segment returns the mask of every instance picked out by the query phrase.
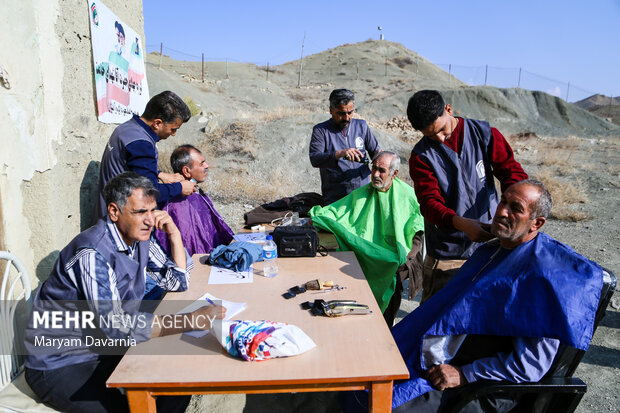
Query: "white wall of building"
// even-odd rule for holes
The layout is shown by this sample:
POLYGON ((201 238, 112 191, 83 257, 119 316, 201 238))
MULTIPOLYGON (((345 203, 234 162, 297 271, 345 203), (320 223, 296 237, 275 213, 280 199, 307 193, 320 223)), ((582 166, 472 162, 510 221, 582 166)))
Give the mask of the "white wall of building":
MULTIPOLYGON (((0 142, 0 246, 17 255, 25 264, 35 285, 47 276, 60 250, 88 224, 96 188, 97 166, 105 144, 115 125, 105 125, 97 121, 96 104, 89 22, 89 3, 85 0, 0 0, 0 38, 4 40, 0 53, 0 68, 4 70, 10 85, 10 89, 0 85, 0 119, 4 120, 0 142)), ((135 31, 144 36, 142 6, 142 0, 104 0, 104 4, 135 31)))

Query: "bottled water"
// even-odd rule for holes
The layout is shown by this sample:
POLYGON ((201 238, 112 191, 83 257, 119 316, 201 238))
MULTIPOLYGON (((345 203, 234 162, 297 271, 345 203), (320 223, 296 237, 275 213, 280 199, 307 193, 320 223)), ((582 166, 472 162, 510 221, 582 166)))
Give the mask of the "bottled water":
POLYGON ((271 235, 267 235, 263 248, 264 270, 264 276, 269 277, 274 277, 278 274, 277 253, 277 247, 271 235))

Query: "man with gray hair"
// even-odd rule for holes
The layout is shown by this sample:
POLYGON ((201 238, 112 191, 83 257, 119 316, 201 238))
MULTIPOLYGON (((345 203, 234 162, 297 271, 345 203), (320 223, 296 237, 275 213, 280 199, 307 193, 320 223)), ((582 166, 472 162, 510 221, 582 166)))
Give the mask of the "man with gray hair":
MULTIPOLYGON (((354 251, 387 323, 391 327, 400 304, 403 277, 399 275, 405 271, 409 277, 421 279, 421 273, 417 276, 402 267, 421 268, 421 257, 418 253, 421 246, 421 233, 423 229, 423 221, 413 188, 397 178, 400 159, 396 152, 384 151, 375 155, 372 162, 371 183, 355 190, 343 198, 325 207, 314 207, 309 213, 315 226, 333 233, 338 241, 340 250, 354 251), (418 262, 417 267, 408 261, 418 262)), ((417 287, 421 288, 420 281, 417 287)))
POLYGON ((369 158, 373 158, 380 150, 378 143, 365 121, 360 119, 353 119, 354 105, 354 93, 346 89, 334 89, 329 96, 331 119, 314 126, 309 148, 309 156, 312 166, 320 169, 322 195, 324 199, 323 205, 327 205, 345 196, 354 190, 368 183, 370 174, 367 166, 369 158))
MULTIPOLYGON (((481 380, 520 382, 536 382, 545 376, 553 364, 560 344, 586 351, 591 340, 603 282, 602 268, 565 245, 541 232, 551 209, 551 196, 542 183, 534 180, 523 180, 509 186, 501 196, 489 229, 496 238, 480 246, 460 269, 448 284, 392 328, 392 334, 409 369, 410 379, 394 384, 393 399, 393 412, 441 412, 453 399, 458 399, 461 386, 481 380)), ((522 395, 507 393, 483 396, 463 407, 462 412, 511 412, 522 395)), ((345 412, 359 410, 355 409, 343 408, 345 412)), ((462 394, 468 394, 465 387, 462 394)))
MULTIPOLYGON (((103 189, 108 213, 93 226, 79 234, 61 251, 52 271, 39 290, 33 302, 33 314, 49 316, 50 308, 59 308, 64 314, 70 310, 83 320, 87 314, 73 310, 87 308, 87 313, 96 314, 93 324, 88 325, 83 322, 70 328, 55 328, 37 327, 37 316, 32 316, 26 334, 27 355, 25 361, 25 377, 33 391, 45 402, 62 411, 73 412, 113 412, 128 411, 127 398, 116 389, 107 389, 105 383, 122 356, 124 348, 152 338, 210 326, 196 321, 207 318, 222 317, 224 310, 219 306, 205 306, 191 313, 174 315, 157 315, 141 312, 140 306, 145 294, 147 278, 166 291, 185 291, 189 283, 189 268, 179 230, 167 213, 156 209, 157 190, 149 179, 132 172, 125 172, 111 179, 103 189), (170 257, 165 254, 151 233, 154 228, 164 231, 170 239, 170 257), (54 338, 58 344, 50 348, 42 344, 41 335, 54 338), (89 345, 88 337, 102 337, 104 345, 89 345), (101 322, 101 318, 118 321, 106 324, 101 322), (136 320, 134 325, 119 320, 136 320)), ((157 399, 158 405, 171 403, 179 411, 184 411, 190 397, 157 399)), ((65 324, 70 320, 67 314, 65 324)))
POLYGON ((189 195, 196 190, 194 183, 183 179, 180 174, 168 174, 158 170, 158 154, 156 143, 176 134, 181 125, 189 120, 191 116, 189 108, 179 96, 170 91, 165 91, 149 99, 143 114, 139 117, 135 115, 130 119, 116 128, 108 141, 101 160, 99 182, 99 200, 95 206, 94 221, 105 216, 107 207, 104 197, 103 190, 108 181, 118 174, 127 171, 132 171, 149 179, 160 193, 158 202, 162 203, 180 194, 189 195))
MULTIPOLYGON (((199 188, 199 192, 186 196, 182 194, 171 199, 162 206, 162 210, 166 211, 171 217, 181 232, 183 243, 190 256, 197 253, 210 253, 216 247, 223 244, 228 245, 233 239, 233 232, 216 210, 208 195, 199 188)), ((182 175, 185 180, 200 183, 206 180, 209 167, 202 153, 194 146, 187 144, 176 148, 171 155, 170 160, 173 172, 182 175)), ((169 247, 168 235, 163 231, 158 230, 154 233, 166 251, 169 247)))

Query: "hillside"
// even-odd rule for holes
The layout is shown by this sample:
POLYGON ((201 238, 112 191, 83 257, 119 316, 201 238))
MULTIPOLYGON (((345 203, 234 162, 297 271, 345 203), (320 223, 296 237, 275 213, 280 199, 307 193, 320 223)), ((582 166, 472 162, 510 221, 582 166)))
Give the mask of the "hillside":
POLYGON ((604 119, 617 125, 620 126, 620 105, 596 105, 589 108, 588 109, 589 112, 594 114, 599 117, 604 119))
POLYGON ((405 114, 408 98, 417 90, 429 88, 441 90, 451 102, 457 113, 488 120, 508 135, 525 131, 552 136, 576 135, 591 136, 620 134, 620 128, 556 97, 540 92, 534 92, 522 89, 500 89, 492 87, 469 87, 430 62, 398 43, 371 40, 364 42, 340 46, 303 58, 301 87, 297 87, 299 80, 299 60, 271 67, 240 63, 206 62, 205 84, 201 82, 201 62, 180 62, 164 57, 162 71, 154 69, 159 65, 159 56, 151 53, 146 60, 151 93, 178 87, 182 94, 190 96, 207 111, 222 119, 235 119, 254 116, 284 107, 316 114, 327 113, 327 97, 332 89, 340 87, 350 88, 356 92, 356 109, 359 115, 371 122, 384 123, 393 118, 405 114))
POLYGON ((610 97, 599 94, 596 94, 589 97, 573 103, 575 105, 583 109, 587 110, 594 106, 620 105, 620 97, 610 97))

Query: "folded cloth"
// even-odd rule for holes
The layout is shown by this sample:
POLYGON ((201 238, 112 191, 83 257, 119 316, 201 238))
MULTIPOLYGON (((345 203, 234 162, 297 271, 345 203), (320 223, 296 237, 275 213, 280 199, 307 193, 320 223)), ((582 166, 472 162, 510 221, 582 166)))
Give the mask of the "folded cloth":
POLYGON ((211 253, 209 260, 210 264, 232 269, 238 272, 245 271, 255 262, 262 261, 262 246, 249 242, 235 242, 229 245, 221 245, 215 248, 211 253))
POLYGON ((298 326, 269 321, 229 321, 215 320, 212 329, 221 345, 233 356, 242 358, 247 361, 259 361, 272 358, 285 357, 301 354, 317 346, 298 326))

